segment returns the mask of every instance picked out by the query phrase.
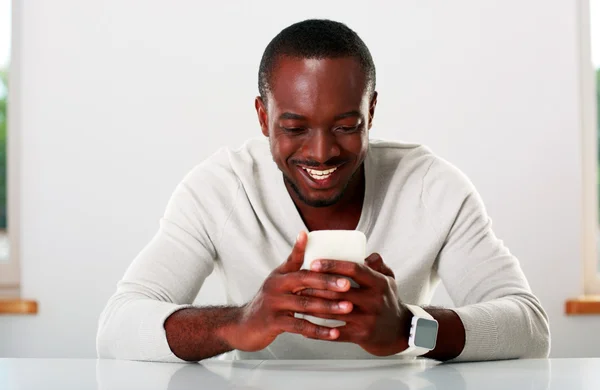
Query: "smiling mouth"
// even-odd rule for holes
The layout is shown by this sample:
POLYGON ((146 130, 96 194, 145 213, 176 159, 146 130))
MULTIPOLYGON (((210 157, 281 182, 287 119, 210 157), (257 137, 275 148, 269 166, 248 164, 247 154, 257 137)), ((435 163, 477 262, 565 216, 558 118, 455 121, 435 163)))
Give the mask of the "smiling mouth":
POLYGON ((308 173, 309 176, 315 180, 320 181, 328 179, 338 168, 339 170, 339 166, 337 167, 336 167, 324 170, 312 169, 313 168, 301 167, 301 168, 308 173))

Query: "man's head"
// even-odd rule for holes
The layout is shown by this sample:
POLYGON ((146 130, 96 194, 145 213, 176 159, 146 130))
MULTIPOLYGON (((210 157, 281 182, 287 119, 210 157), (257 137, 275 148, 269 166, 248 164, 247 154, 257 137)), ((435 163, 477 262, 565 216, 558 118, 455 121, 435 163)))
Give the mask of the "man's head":
POLYGON ((255 103, 260 124, 264 135, 269 137, 272 154, 288 185, 300 200, 312 207, 322 207, 332 205, 342 198, 347 187, 360 180, 359 173, 368 149, 368 132, 372 124, 377 95, 375 91, 375 68, 369 50, 356 33, 341 23, 327 20, 307 20, 290 26, 280 32, 268 45, 261 60, 259 72, 259 95, 255 103))

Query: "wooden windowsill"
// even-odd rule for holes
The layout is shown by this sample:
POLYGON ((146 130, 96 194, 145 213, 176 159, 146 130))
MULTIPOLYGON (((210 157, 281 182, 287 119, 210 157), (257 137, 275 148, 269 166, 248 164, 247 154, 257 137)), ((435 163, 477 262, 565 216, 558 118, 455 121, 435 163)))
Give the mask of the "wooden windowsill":
POLYGON ((15 299, 0 299, 0 315, 11 314, 37 314, 38 310, 38 305, 36 301, 29 300, 15 299))
POLYGON ((567 315, 600 315, 600 295, 589 295, 567 300, 565 304, 565 311, 567 315))

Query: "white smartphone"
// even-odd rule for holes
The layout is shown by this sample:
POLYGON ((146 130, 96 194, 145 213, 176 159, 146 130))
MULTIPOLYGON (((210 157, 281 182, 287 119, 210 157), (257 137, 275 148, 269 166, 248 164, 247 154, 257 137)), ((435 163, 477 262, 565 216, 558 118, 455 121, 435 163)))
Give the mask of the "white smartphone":
MULTIPOLYGON (((319 230, 308 233, 308 240, 303 263, 302 269, 310 269, 311 262, 318 259, 345 260, 363 264, 366 257, 366 236, 361 231, 353 230, 319 230)), ((302 318, 318 325, 330 327, 337 327, 345 325, 344 321, 330 319, 326 319, 299 313, 295 313, 295 318, 302 318)), ((348 277, 352 287, 359 287, 357 283, 348 277)))

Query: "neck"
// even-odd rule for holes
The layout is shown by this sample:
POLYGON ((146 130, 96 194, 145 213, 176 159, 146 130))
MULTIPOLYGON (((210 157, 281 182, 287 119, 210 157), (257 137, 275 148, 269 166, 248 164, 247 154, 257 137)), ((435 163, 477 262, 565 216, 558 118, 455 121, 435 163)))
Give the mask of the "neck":
POLYGON ((324 207, 312 207, 301 201, 293 190, 286 184, 289 193, 293 200, 300 215, 309 231, 318 230, 354 230, 358 223, 362 212, 365 190, 365 186, 364 163, 351 180, 339 201, 330 206, 324 207))

